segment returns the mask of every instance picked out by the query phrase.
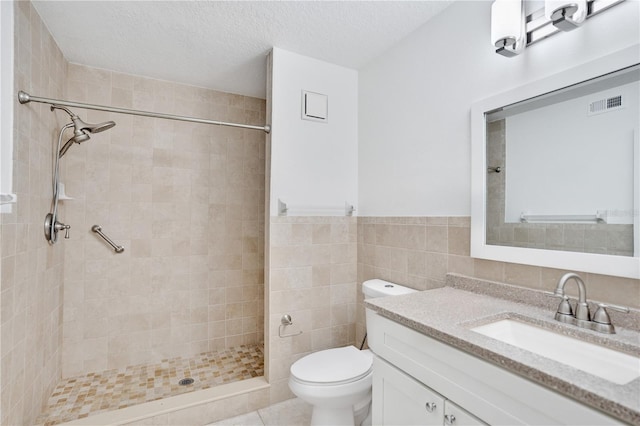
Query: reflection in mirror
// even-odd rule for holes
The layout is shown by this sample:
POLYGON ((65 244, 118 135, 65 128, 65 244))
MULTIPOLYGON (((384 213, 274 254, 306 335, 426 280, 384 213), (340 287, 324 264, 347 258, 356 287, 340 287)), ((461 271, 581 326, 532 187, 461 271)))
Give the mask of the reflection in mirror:
POLYGON ((475 258, 614 276, 640 279, 640 142, 640 117, 638 112, 640 44, 633 44, 612 53, 473 103, 471 113, 472 142, 471 221, 471 256, 475 258), (617 124, 614 117, 626 117, 617 124))
POLYGON ((486 245, 493 245, 624 256, 640 256, 637 199, 640 192, 639 171, 640 164, 639 121, 640 67, 636 65, 550 93, 486 112, 486 245))

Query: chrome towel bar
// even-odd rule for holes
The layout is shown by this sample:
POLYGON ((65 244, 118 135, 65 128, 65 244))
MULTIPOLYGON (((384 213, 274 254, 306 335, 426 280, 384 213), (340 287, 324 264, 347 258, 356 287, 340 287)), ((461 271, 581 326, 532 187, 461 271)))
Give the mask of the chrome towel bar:
POLYGON ((110 245, 111 245, 116 253, 121 253, 125 250, 123 246, 118 245, 112 241, 109 237, 104 234, 100 225, 93 225, 91 229, 94 233, 96 233, 101 237, 110 245))

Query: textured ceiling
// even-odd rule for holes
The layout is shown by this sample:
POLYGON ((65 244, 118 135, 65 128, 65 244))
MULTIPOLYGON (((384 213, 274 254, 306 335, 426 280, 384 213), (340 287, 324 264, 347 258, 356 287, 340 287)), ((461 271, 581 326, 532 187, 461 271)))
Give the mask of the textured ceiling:
POLYGON ((35 1, 34 5, 67 59, 72 62, 121 72, 167 80, 234 93, 265 98, 265 56, 273 46, 347 67, 357 69, 390 47, 446 7, 451 1, 184 1, 35 1))

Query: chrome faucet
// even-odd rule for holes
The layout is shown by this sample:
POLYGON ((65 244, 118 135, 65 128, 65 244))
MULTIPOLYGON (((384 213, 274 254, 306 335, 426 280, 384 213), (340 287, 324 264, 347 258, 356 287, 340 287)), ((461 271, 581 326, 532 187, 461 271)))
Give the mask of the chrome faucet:
POLYGON ((561 322, 576 325, 583 328, 587 328, 599 332, 613 334, 615 330, 606 308, 610 308, 617 311, 628 313, 629 308, 613 305, 607 305, 599 303, 592 320, 586 294, 586 287, 580 276, 574 273, 567 273, 560 278, 554 292, 544 292, 550 295, 557 297, 562 298, 555 315, 555 319, 561 322), (578 299, 575 309, 575 315, 568 297, 563 290, 567 282, 572 279, 578 284, 578 299))
POLYGON ((554 292, 555 295, 563 299, 556 314, 556 320, 566 322, 558 316, 568 315, 571 316, 580 321, 590 321, 591 318, 589 308, 586 297, 586 287, 582 279, 576 273, 567 273, 561 277, 554 292), (576 305, 575 316, 571 310, 571 305, 569 304, 568 297, 565 295, 564 288, 566 284, 570 279, 574 279, 578 286, 578 301, 576 305))

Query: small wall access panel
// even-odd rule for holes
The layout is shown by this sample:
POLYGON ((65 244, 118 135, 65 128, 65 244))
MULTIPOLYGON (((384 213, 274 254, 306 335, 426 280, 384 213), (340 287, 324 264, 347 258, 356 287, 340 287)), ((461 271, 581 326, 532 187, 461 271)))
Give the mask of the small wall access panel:
POLYGON ((302 119, 320 122, 328 122, 328 96, 321 94, 308 91, 302 91, 302 119))

